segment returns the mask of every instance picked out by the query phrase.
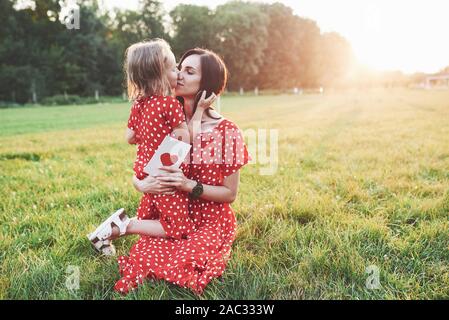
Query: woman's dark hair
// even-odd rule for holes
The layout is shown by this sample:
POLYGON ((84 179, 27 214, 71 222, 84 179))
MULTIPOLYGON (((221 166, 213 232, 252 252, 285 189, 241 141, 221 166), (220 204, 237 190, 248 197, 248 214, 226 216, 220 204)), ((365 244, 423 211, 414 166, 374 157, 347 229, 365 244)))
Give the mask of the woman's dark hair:
MULTIPOLYGON (((228 72, 225 64, 221 58, 215 53, 209 50, 200 48, 194 48, 186 51, 180 59, 179 66, 181 66, 184 60, 189 56, 194 55, 200 55, 201 73, 201 79, 198 93, 197 93, 194 101, 193 112, 195 112, 202 93, 205 89, 206 93, 207 91, 206 98, 213 93, 217 95, 221 94, 224 90, 226 86, 228 77, 228 72)), ((213 117, 210 113, 211 106, 206 111, 209 117, 216 119, 221 119, 213 117)), ((182 97, 176 97, 182 103, 184 102, 182 97)))

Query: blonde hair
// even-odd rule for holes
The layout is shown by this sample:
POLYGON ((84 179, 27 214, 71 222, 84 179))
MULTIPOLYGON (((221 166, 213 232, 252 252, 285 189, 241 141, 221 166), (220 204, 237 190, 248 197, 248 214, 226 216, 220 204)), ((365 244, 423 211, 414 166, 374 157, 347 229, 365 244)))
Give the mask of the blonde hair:
POLYGON ((165 40, 156 38, 152 40, 135 43, 128 47, 125 53, 125 61, 124 65, 127 81, 127 90, 129 99, 135 100, 141 97, 148 97, 152 95, 172 95, 170 84, 166 75, 167 62, 169 54, 172 53, 170 46, 165 40))

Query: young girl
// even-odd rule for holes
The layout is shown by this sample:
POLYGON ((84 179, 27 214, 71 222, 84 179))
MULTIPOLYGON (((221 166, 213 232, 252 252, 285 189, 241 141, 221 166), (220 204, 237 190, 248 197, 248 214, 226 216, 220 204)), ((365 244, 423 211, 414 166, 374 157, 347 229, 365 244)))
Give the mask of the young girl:
MULTIPOLYGON (((143 170, 152 157, 160 144, 167 135, 192 141, 193 125, 187 126, 182 105, 171 95, 172 89, 176 87, 178 74, 175 58, 167 42, 161 39, 150 41, 142 42, 131 45, 126 52, 125 69, 127 77, 128 95, 134 102, 128 122, 126 137, 129 144, 137 144, 137 155, 134 165, 134 171, 137 179, 144 179, 147 175, 143 170)), ((189 216, 188 205, 188 194, 176 190, 172 195, 160 194, 143 194, 137 213, 138 219, 151 218, 143 224, 128 218, 123 208, 115 212, 94 231, 87 236, 96 249, 106 255, 115 255, 115 249, 111 242, 111 238, 119 235, 130 234, 143 234, 153 236, 171 237, 177 239, 185 238, 196 228, 189 216), (159 221, 153 218, 159 216, 159 221)), ((215 100, 215 94, 206 100, 204 94, 190 123, 198 124, 204 111, 215 100)))

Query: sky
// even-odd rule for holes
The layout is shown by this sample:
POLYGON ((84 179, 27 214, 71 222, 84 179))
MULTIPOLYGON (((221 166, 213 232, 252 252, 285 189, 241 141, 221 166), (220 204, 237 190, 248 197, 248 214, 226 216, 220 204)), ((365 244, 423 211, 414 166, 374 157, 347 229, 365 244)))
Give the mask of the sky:
MULTIPOLYGON (((351 44, 359 63, 376 70, 399 70, 406 73, 421 72, 431 73, 436 72, 449 65, 449 0, 285 0, 280 2, 291 7, 298 16, 309 18, 316 21, 322 32, 337 32, 346 38, 351 44)), ((189 0, 183 1, 168 0, 163 2, 166 10, 170 10, 180 3, 187 3, 199 5, 206 5, 213 9, 226 1, 189 0)), ((114 7, 136 9, 138 0, 103 0, 105 6, 110 8, 114 7)), ((272 3, 276 1, 257 1, 272 3)))

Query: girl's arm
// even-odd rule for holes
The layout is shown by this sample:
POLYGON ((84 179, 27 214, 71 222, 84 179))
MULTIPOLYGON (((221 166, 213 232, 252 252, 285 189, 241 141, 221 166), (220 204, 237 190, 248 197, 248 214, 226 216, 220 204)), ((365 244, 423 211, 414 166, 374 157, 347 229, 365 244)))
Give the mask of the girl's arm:
POLYGON ((200 108, 198 107, 192 117, 188 123, 188 129, 190 136, 190 140, 191 144, 193 142, 197 132, 201 132, 201 121, 203 114, 205 110, 204 108, 200 108))
POLYGON ((204 113, 206 109, 208 109, 215 101, 217 97, 213 92, 210 97, 206 99, 206 91, 203 91, 195 112, 190 120, 188 124, 189 133, 191 138, 190 141, 193 142, 194 138, 197 135, 194 133, 200 133, 201 131, 201 121, 204 113))
POLYGON ((192 117, 191 121, 187 124, 186 120, 173 129, 172 136, 173 137, 177 139, 179 139, 187 143, 191 143, 193 142, 194 132, 200 132, 197 130, 200 130, 201 126, 201 119, 204 112, 204 109, 200 108, 197 108, 197 109, 192 117))
POLYGON ((203 116, 204 111, 211 106, 217 97, 213 92, 210 97, 206 99, 206 91, 203 91, 202 95, 199 101, 195 112, 189 122, 190 123, 183 122, 178 126, 174 128, 172 135, 174 137, 177 139, 181 138, 185 142, 189 141, 191 144, 194 140, 195 134, 201 132, 201 120, 203 116))
POLYGON ((178 125, 178 126, 173 129, 171 136, 175 138, 175 139, 179 139, 187 143, 187 142, 191 142, 191 136, 189 133, 189 129, 186 122, 184 121, 178 125))
POLYGON ((125 137, 126 137, 127 142, 130 144, 136 144, 137 140, 135 133, 135 131, 131 129, 127 128, 125 137))
POLYGON ((214 92, 206 100, 206 91, 202 92, 200 100, 198 101, 198 105, 188 124, 184 121, 178 126, 173 129, 172 136, 185 142, 189 141, 191 143, 193 142, 193 138, 197 135, 195 134, 201 132, 201 120, 203 116, 204 111, 212 105, 217 97, 214 92))
MULTIPOLYGON (((240 174, 238 170, 236 172, 228 176, 224 179, 223 186, 215 186, 203 184, 203 192, 200 198, 210 201, 225 203, 231 203, 235 200, 238 193, 239 180, 240 174)), ((162 167, 161 169, 168 172, 165 176, 159 176, 155 178, 159 181, 162 187, 175 187, 179 190, 186 192, 192 192, 193 187, 198 183, 194 180, 192 180, 185 177, 181 169, 168 167, 162 167)))

